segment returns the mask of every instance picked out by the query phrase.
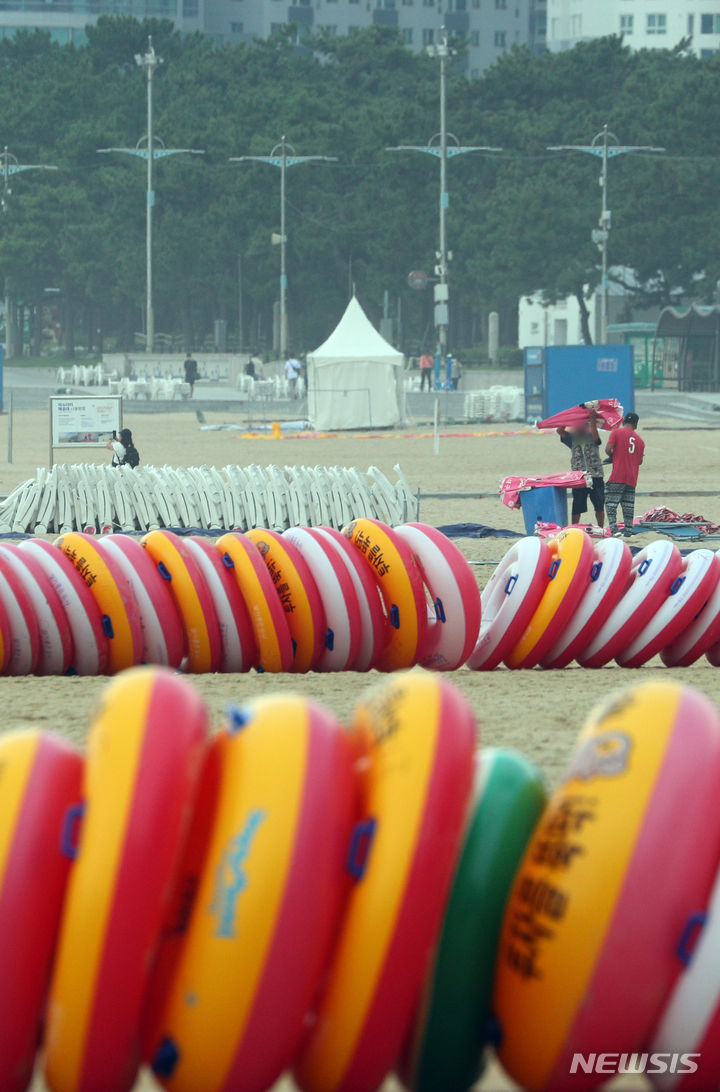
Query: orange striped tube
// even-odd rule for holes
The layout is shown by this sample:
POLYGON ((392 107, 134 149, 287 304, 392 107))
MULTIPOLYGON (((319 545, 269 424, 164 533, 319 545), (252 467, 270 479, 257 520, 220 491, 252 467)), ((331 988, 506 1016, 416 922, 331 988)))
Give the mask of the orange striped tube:
POLYGON ((142 627, 135 606, 132 589, 118 562, 98 549, 91 536, 78 532, 69 532, 56 539, 55 544, 72 562, 90 589, 104 618, 104 625, 108 631, 109 643, 108 672, 114 673, 140 663, 142 659, 143 641, 142 627))
POLYGON ((400 674, 373 692, 355 711, 354 725, 366 753, 361 769, 362 812, 367 836, 372 838, 361 880, 352 891, 313 1027, 296 1061, 295 1076, 304 1092, 346 1092, 378 1088, 398 1057, 410 1027, 437 939, 459 849, 472 786, 475 727, 473 712, 458 690, 435 674, 400 674))
POLYGON ((540 820, 518 871, 506 909, 496 967, 494 1010, 500 1024, 500 1059, 511 1077, 525 1089, 552 1092, 595 1087, 605 1078, 580 1067, 576 1057, 598 1051, 624 1053, 642 1050, 648 1043, 683 964, 683 937, 697 912, 705 909, 720 854, 720 718, 716 709, 697 692, 672 682, 657 682, 619 692, 593 714, 581 737, 563 782, 540 820))
POLYGON ((0 1092, 24 1092, 31 1079, 40 1032, 45 997, 75 840, 75 821, 79 814, 83 761, 79 753, 63 741, 37 729, 3 733, 0 737, 0 980, 3 985, 0 996, 0 1092))
POLYGON ((213 790, 217 806, 195 904, 176 959, 175 970, 156 1027, 152 1054, 155 1073, 170 1092, 261 1092, 270 1087, 294 1058, 304 1027, 304 1020, 329 957, 347 884, 345 865, 356 796, 353 749, 350 740, 330 714, 302 698, 285 696, 260 699, 232 713, 229 728, 214 741, 220 780, 213 790))
POLYGON ((293 658, 293 645, 285 613, 275 589, 269 572, 255 544, 243 533, 229 532, 217 540, 216 545, 227 565, 231 567, 248 609, 259 656, 259 670, 270 672, 286 672, 292 670, 293 658))
POLYGON ((379 586, 389 620, 387 645, 374 666, 381 670, 389 671, 413 666, 425 644, 428 625, 427 612, 428 608, 422 574, 415 556, 409 545, 387 525, 374 519, 363 518, 354 521, 343 530, 368 566, 379 586))
POLYGON ((289 539, 268 529, 258 528, 246 531, 246 537, 255 543, 263 558, 286 615, 289 630, 295 646, 295 652, 292 670, 302 674, 316 666, 324 650, 324 642, 327 630, 324 607, 311 571, 300 551, 289 539))
POLYGON ((217 672, 222 663, 222 638, 216 610, 204 576, 194 556, 179 536, 168 530, 156 529, 142 537, 141 543, 164 578, 169 581, 169 587, 182 622, 187 650, 187 669, 193 673, 217 672))
POLYGON ((71 875, 49 998, 45 1074, 53 1092, 119 1092, 133 1085, 139 1054, 139 1023, 149 976, 182 851, 207 738, 207 712, 199 696, 187 682, 167 668, 143 667, 122 674, 104 690, 98 714, 91 727, 83 790, 86 806, 79 853, 71 875))

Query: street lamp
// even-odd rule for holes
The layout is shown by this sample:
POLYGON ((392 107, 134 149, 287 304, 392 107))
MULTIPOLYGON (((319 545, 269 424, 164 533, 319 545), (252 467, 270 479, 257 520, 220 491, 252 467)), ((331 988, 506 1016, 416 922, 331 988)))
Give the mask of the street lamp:
POLYGON ((182 153, 194 155, 205 154, 202 150, 183 148, 166 148, 160 139, 153 136, 153 108, 152 83, 155 70, 164 60, 155 53, 151 36, 148 36, 148 50, 143 54, 135 54, 134 59, 136 64, 145 70, 147 78, 147 136, 140 138, 135 147, 116 147, 97 149, 98 153, 102 154, 118 152, 136 156, 147 161, 146 207, 146 352, 152 352, 154 348, 153 273, 152 251, 153 211, 155 200, 153 184, 153 172, 154 160, 182 153))
POLYGON ((298 156, 293 146, 282 136, 280 142, 273 147, 269 156, 248 156, 230 157, 230 162, 241 162, 250 161, 267 163, 280 169, 280 202, 281 206, 280 217, 280 233, 278 237, 274 232, 271 237, 272 244, 279 243, 281 248, 279 350, 281 359, 285 358, 287 347, 287 317, 286 300, 287 286, 286 263, 286 237, 285 190, 287 168, 298 164, 315 161, 336 162, 338 157, 321 155, 298 156))
POLYGON ((642 152, 663 153, 665 148, 650 146, 620 146, 616 137, 605 124, 600 132, 595 135, 590 145, 574 145, 548 146, 547 151, 578 151, 601 157, 602 165, 599 183, 602 189, 602 202, 598 228, 592 231, 592 240, 601 252, 602 263, 601 284, 601 336, 603 344, 607 342, 608 313, 608 243, 611 224, 611 214, 607 204, 608 178, 608 159, 626 153, 642 152))
MULTIPOLYGON (((5 146, 0 156, 3 184, 2 194, 0 198, 0 209, 6 214, 8 207, 8 199, 11 195, 10 178, 15 174, 30 170, 58 170, 56 165, 20 164, 16 157, 5 146)), ((14 355, 15 347, 14 340, 14 324, 12 320, 12 311, 10 295, 10 278, 6 276, 5 281, 5 305, 6 339, 5 355, 8 360, 14 355)), ((0 394, 0 409, 2 409, 2 399, 0 394)))
POLYGON ((438 42, 428 48, 428 54, 439 59, 440 67, 440 132, 432 137, 425 146, 407 145, 388 147, 385 151, 416 151, 436 156, 440 162, 439 237, 439 249, 436 253, 438 263, 435 267, 437 282, 434 287, 435 323, 438 333, 438 341, 443 357, 447 346, 447 329, 449 322, 448 264, 452 256, 447 247, 446 217, 449 206, 449 196, 447 182, 447 162, 450 158, 472 152, 497 152, 503 149, 489 146, 462 146, 453 133, 448 133, 446 124, 447 106, 446 102, 447 60, 450 55, 445 28, 442 27, 438 42))

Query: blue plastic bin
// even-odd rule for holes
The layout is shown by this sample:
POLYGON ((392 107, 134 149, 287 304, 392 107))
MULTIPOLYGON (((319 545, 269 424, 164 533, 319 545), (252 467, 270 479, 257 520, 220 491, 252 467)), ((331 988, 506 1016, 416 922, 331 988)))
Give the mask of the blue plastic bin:
POLYGON ((567 508, 567 490, 563 487, 552 487, 548 486, 522 490, 519 495, 527 535, 534 534, 536 521, 551 523, 555 523, 562 527, 566 526, 568 521, 567 508))

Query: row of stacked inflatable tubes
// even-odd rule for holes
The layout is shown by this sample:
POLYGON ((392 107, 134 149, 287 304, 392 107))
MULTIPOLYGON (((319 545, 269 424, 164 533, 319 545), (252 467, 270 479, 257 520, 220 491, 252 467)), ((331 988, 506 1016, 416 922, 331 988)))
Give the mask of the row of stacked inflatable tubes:
POLYGON ((531 536, 510 547, 481 594, 472 569, 460 550, 435 528, 414 522, 392 528, 374 519, 358 519, 341 532, 327 528, 293 528, 280 533, 265 529, 227 533, 215 542, 156 528, 138 540, 122 533, 98 538, 72 531, 51 542, 39 539, 0 544, 0 674, 110 674, 143 663, 180 667, 189 672, 392 670, 417 666, 448 671, 462 666, 485 671, 498 666, 559 668, 575 659, 586 667, 599 667, 615 659, 623 666, 640 666, 659 652, 668 666, 688 665, 705 653, 712 664, 720 664, 720 553, 698 548, 683 557, 673 543, 659 539, 633 556, 626 542, 611 537, 594 543, 581 529, 571 528, 548 542, 531 536))
POLYGON ((464 1092, 476 1081, 491 1042, 505 1071, 524 1089, 552 1092, 599 1087, 611 1073, 640 1068, 664 1092, 712 1092, 720 1087, 720 809, 720 713, 704 696, 673 681, 659 681, 620 691, 589 717, 556 794, 548 802, 537 770, 516 752, 481 748, 473 711, 459 690, 436 673, 398 673, 361 698, 346 729, 323 707, 296 695, 269 695, 229 710, 226 725, 210 737, 207 709, 189 680, 165 667, 137 667, 107 683, 90 729, 85 758, 59 736, 28 728, 0 736, 0 1090, 23 1092, 38 1061, 51 1092, 129 1092, 145 1063, 169 1092, 262 1092, 289 1070, 302 1092, 374 1092, 393 1070, 408 1090, 464 1092))

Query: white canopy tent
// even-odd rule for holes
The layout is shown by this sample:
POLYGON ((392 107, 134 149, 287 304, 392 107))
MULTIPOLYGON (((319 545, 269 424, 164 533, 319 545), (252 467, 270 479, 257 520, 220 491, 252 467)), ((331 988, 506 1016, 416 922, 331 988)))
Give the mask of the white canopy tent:
POLYGON ((402 419, 400 411, 404 357, 381 336, 367 317, 357 299, 353 296, 336 328, 323 344, 307 357, 308 415, 311 425, 317 430, 388 427, 396 424, 402 419))

